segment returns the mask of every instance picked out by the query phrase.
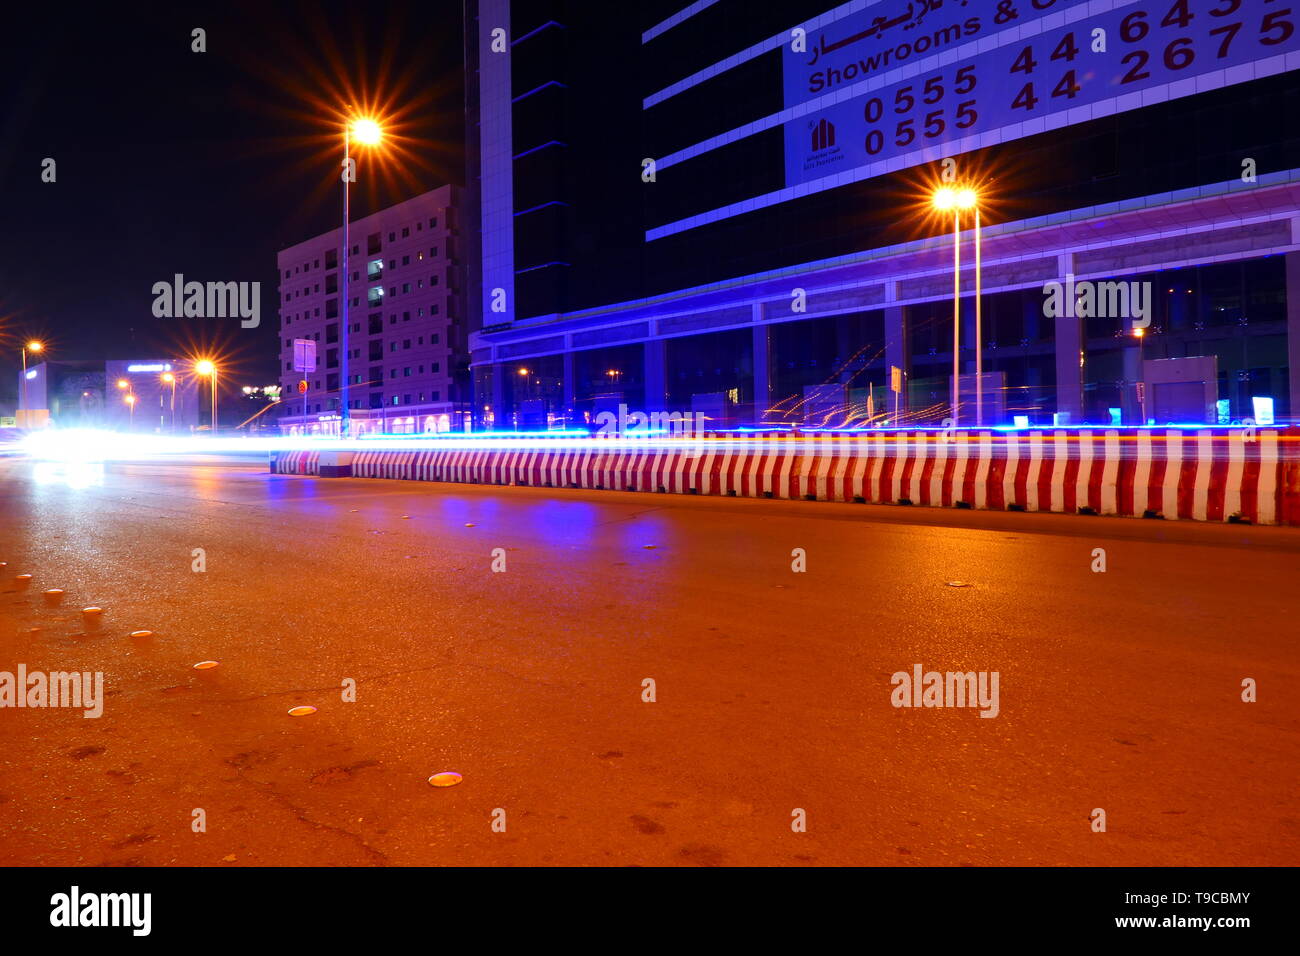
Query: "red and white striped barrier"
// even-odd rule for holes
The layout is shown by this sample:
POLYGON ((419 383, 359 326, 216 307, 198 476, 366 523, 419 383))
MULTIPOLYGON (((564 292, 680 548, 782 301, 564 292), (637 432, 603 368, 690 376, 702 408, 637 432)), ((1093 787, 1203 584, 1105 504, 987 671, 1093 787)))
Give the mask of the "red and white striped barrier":
POLYGON ((271 458, 271 470, 273 474, 312 475, 319 475, 319 459, 320 453, 316 451, 290 451, 278 453, 271 458))
MULTIPOLYGON (((1300 524, 1300 462, 1280 430, 1082 429, 995 431, 917 431, 763 437, 732 435, 687 441, 664 439, 626 445, 596 439, 525 448, 503 438, 499 447, 432 447, 428 449, 359 451, 352 459, 353 477, 824 500, 1129 516, 1160 515, 1169 519, 1300 524)), ((319 474, 313 452, 282 455, 279 473, 319 474)))

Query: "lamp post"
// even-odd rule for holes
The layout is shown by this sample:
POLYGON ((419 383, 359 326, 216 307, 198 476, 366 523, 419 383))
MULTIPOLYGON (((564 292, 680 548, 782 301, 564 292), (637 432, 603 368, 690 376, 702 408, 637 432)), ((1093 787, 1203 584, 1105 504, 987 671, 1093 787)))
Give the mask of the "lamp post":
POLYGON ((197 361, 194 367, 197 374, 211 377, 211 431, 215 435, 217 431, 217 368, 214 362, 207 359, 197 361))
MULTIPOLYGON (((165 372, 161 377, 162 382, 171 386, 170 408, 171 426, 171 432, 175 433, 175 406, 176 384, 176 376, 171 372, 165 372)), ((160 406, 162 400, 160 393, 160 406)))
POLYGON ((977 192, 971 187, 960 188, 940 187, 932 196, 932 206, 940 212, 952 211, 954 218, 953 363, 952 424, 957 425, 959 420, 960 338, 960 217, 963 208, 974 212, 975 299, 976 403, 976 425, 983 425, 982 341, 982 322, 981 227, 977 192))
MULTIPOLYGON (((44 351, 44 344, 37 340, 32 340, 25 343, 22 348, 22 407, 24 411, 29 411, 28 398, 26 356, 29 351, 36 355, 44 351)), ((30 422, 25 423, 30 427, 30 422)))
POLYGON ((953 188, 942 187, 935 192, 932 201, 934 208, 940 212, 952 211, 954 218, 954 275, 953 298, 953 377, 951 397, 951 417, 953 427, 959 423, 959 377, 960 373, 959 360, 960 336, 960 211, 958 207, 958 194, 953 188))
POLYGON ((344 125, 345 157, 343 167, 343 215, 342 296, 343 300, 341 345, 342 353, 341 371, 342 375, 340 418, 340 439, 351 438, 349 388, 350 383, 349 358, 349 256, 350 248, 349 227, 350 223, 349 196, 349 183, 354 179, 351 156, 351 141, 355 138, 360 145, 375 146, 382 140, 382 129, 374 119, 354 117, 350 106, 344 125))
POLYGON ((125 393, 123 397, 124 404, 128 405, 130 414, 129 419, 129 431, 133 431, 133 419, 135 400, 132 384, 128 379, 120 378, 115 383, 118 390, 125 393))
POLYGON ((983 424, 982 338, 982 287, 981 248, 981 225, 977 193, 968 187, 958 192, 957 201, 959 208, 972 209, 974 217, 973 241, 974 239, 975 322, 976 386, 976 425, 981 428, 983 424))
POLYGON ((1136 387, 1140 412, 1140 425, 1145 426, 1148 420, 1145 411, 1145 386, 1144 363, 1144 353, 1145 327, 1135 326, 1132 333, 1138 340, 1138 362, 1137 383, 1136 387))

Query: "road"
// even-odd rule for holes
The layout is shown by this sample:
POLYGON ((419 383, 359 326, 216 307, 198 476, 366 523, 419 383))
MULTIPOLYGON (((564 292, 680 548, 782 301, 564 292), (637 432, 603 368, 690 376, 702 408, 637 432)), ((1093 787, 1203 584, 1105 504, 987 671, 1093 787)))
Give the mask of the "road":
POLYGON ((78 480, 20 459, 0 465, 0 671, 103 671, 106 691, 102 718, 67 709, 0 709, 0 864, 113 865, 1276 865, 1300 863, 1300 817, 1295 801, 1300 742, 1296 601, 1300 530, 1030 514, 273 476, 254 464, 120 464, 78 480), (999 673, 998 709, 893 707, 891 674, 923 669, 999 673), (433 788, 426 778, 447 769, 464 775, 458 787, 433 788), (84 628, 81 607, 105 608, 99 629, 84 628), (1244 678, 1257 681, 1258 702, 1241 701, 1244 678), (62 606, 46 606, 45 588, 66 589, 62 606), (1105 810, 1106 832, 1093 832, 1093 809, 1105 810), (12 575, 26 572, 32 587, 16 591, 12 575))

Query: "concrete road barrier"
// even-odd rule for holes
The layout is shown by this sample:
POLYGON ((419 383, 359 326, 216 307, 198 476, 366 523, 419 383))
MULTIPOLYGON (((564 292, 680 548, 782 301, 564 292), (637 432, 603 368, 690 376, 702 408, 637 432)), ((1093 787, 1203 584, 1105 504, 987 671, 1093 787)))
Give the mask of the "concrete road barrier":
POLYGON ((1008 430, 932 430, 763 435, 726 433, 693 439, 650 439, 633 442, 598 438, 558 441, 434 440, 408 448, 331 452, 285 452, 273 458, 273 473, 369 478, 901 504, 1273 524, 1300 524, 1300 453, 1295 448, 1298 429, 1105 429, 1075 428, 1008 430))

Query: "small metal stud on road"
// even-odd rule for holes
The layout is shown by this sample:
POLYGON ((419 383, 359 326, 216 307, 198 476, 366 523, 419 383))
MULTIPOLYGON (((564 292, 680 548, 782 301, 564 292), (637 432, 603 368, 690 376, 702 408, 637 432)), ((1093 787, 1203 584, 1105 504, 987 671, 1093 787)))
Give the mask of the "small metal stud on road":
POLYGON ((460 783, 463 778, 461 774, 453 771, 446 771, 433 774, 428 779, 429 784, 435 787, 443 788, 454 786, 460 783))
POLYGON ((300 705, 289 709, 288 714, 295 717, 306 716, 316 713, 318 709, 314 706, 308 705, 300 705))

